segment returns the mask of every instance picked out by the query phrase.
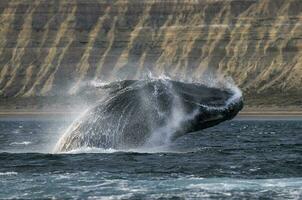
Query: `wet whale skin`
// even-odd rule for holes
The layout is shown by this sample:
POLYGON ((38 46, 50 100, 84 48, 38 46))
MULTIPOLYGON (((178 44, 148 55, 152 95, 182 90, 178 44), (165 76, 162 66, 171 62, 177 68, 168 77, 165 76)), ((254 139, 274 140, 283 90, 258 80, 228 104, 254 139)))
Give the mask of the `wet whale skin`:
POLYGON ((169 80, 125 80, 127 81, 115 82, 102 87, 102 89, 108 89, 107 96, 84 114, 81 118, 74 122, 66 133, 61 137, 54 151, 62 152, 84 147, 110 148, 119 149, 136 148, 153 142, 156 145, 161 145, 185 134, 201 130, 231 119, 242 109, 243 104, 241 96, 232 100, 235 92, 230 89, 213 88, 197 83, 186 83, 169 80))

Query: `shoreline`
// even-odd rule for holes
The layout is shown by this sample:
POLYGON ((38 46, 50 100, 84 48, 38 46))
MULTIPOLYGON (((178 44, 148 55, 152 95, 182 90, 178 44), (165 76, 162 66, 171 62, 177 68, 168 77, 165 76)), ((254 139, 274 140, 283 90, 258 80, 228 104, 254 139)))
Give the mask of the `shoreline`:
MULTIPOLYGON (((49 118, 52 119, 56 118, 59 119, 70 119, 70 120, 74 119, 82 114, 82 112, 66 111, 32 111, 22 110, 18 111, 16 110, 12 111, 8 110, 2 111, 0 109, 0 119, 20 118, 32 118, 37 119, 41 118, 45 119, 49 118)), ((256 111, 242 111, 233 119, 251 119, 255 120, 268 119, 302 119, 302 111, 262 111, 264 112, 256 111)))
POLYGON ((287 111, 289 112, 283 111, 265 111, 261 112, 257 111, 244 111, 246 112, 241 112, 237 115, 240 116, 297 116, 302 117, 302 112, 300 111, 287 111))

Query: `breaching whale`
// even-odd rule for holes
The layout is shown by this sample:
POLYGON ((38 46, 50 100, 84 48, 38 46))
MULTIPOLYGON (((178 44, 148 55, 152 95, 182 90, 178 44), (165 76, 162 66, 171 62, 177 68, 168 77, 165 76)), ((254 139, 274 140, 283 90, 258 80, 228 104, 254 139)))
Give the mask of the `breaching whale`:
POLYGON ((232 119, 243 108, 243 102, 240 90, 237 88, 228 87, 222 88, 210 87, 200 83, 188 83, 176 81, 168 79, 150 79, 146 80, 127 80, 115 82, 99 87, 108 90, 106 97, 84 113, 82 117, 75 121, 57 142, 54 152, 66 152, 80 148, 89 147, 94 148, 131 149, 151 145, 151 146, 162 145, 172 140, 185 134, 198 131, 218 124, 223 121, 232 119))

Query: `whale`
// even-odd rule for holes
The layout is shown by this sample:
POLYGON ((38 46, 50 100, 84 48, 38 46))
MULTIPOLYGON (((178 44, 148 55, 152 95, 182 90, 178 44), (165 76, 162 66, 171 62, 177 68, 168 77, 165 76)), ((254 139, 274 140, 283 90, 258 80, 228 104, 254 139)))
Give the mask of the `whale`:
POLYGON ((233 119, 243 107, 243 98, 240 90, 235 86, 229 86, 221 87, 211 86, 201 83, 185 82, 167 79, 150 79, 146 80, 128 80, 118 81, 98 86, 97 89, 106 91, 104 97, 87 110, 76 120, 72 124, 61 137, 56 144, 54 148, 55 153, 63 153, 85 147, 123 150, 150 146, 154 147, 167 144, 180 137, 186 134, 191 133, 199 132, 204 129, 214 126, 224 121, 233 119))

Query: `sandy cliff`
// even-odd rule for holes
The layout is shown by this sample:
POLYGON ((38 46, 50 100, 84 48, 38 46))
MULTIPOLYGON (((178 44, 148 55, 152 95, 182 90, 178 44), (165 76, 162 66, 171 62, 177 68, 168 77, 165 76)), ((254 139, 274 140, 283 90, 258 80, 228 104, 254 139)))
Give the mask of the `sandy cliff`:
POLYGON ((216 74, 230 75, 243 90, 248 99, 248 104, 260 104, 264 102, 287 103, 300 106, 302 94, 302 2, 298 0, 164 0, 123 0, 117 1, 99 0, 0 0, 0 96, 5 97, 25 97, 70 94, 84 81, 97 79, 106 80, 121 78, 137 78, 150 71, 155 74, 167 74, 185 79, 200 79, 209 73, 216 74))

